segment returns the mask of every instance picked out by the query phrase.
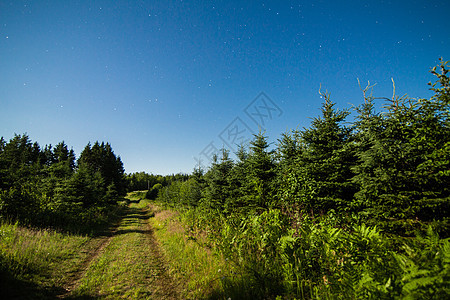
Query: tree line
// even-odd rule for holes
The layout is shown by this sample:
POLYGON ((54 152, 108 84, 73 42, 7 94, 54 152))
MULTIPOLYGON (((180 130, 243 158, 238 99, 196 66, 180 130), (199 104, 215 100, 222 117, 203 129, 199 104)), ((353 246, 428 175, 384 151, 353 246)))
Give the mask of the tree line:
POLYGON ((432 225, 447 236, 450 189, 450 128, 449 111, 450 91, 447 65, 443 62, 438 68, 433 68, 431 72, 438 80, 429 87, 435 94, 429 99, 416 99, 405 96, 401 97, 384 98, 384 105, 379 112, 375 108, 375 99, 369 85, 363 89, 363 103, 355 108, 356 116, 353 122, 346 122, 351 110, 338 110, 327 92, 321 93, 324 100, 320 115, 314 118, 309 128, 283 133, 274 147, 268 142, 268 137, 262 132, 256 135, 248 147, 241 145, 236 154, 237 160, 231 160, 229 150, 222 149, 220 156, 216 155, 206 172, 201 168, 197 168, 187 181, 174 182, 161 190, 159 198, 168 203, 195 207, 200 206, 218 210, 226 214, 238 211, 245 212, 261 212, 269 208, 294 209, 312 215, 335 213, 342 215, 354 215, 370 224, 376 224, 390 231, 407 234, 420 227, 432 225))
POLYGON ((161 175, 148 174, 148 173, 142 171, 128 174, 126 176, 128 191, 146 191, 146 198, 153 200, 156 198, 158 193, 161 188, 171 184, 172 182, 185 181, 189 178, 189 175, 180 173, 176 174, 166 175, 165 176, 161 175))
POLYGON ((2 136, 0 140, 0 218, 32 225, 43 226, 56 226, 69 229, 82 227, 87 228, 91 225, 100 223, 106 216, 111 205, 115 204, 118 198, 125 195, 127 188, 127 183, 121 158, 115 155, 110 144, 96 142, 92 145, 88 143, 77 160, 74 152, 62 141, 55 146, 49 145, 42 147, 36 142, 32 142, 26 134, 16 135, 7 142, 2 136))

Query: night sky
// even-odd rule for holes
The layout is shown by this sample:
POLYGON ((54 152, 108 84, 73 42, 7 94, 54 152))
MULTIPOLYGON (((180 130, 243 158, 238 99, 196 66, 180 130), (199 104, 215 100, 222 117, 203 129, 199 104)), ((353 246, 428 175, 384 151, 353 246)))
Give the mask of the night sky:
POLYGON ((238 143, 245 142, 260 128, 266 131, 270 142, 276 142, 282 132, 309 126, 311 118, 319 115, 322 100, 318 92, 320 86, 329 91, 338 108, 346 109, 363 101, 358 82, 375 84, 374 97, 392 97, 392 77, 399 95, 407 94, 412 97, 431 97, 427 83, 435 80, 428 70, 438 63, 439 56, 450 61, 450 1, 98 1, 0 1, 0 135, 9 140, 13 135, 26 133, 41 145, 58 143, 63 140, 79 154, 88 142, 103 141, 111 143, 115 153, 121 156, 126 172, 144 171, 156 174, 191 172, 200 159, 203 166, 208 166, 211 155, 215 150, 224 147, 233 151, 238 143))

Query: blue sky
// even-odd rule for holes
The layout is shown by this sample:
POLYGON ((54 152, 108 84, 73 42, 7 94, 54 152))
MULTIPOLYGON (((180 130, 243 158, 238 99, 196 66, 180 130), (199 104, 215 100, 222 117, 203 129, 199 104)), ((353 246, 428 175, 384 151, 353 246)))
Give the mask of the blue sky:
POLYGON ((127 172, 145 171, 156 174, 191 172, 199 158, 205 166, 212 151, 223 146, 232 148, 263 126, 272 143, 286 130, 307 127, 311 119, 320 113, 321 99, 318 92, 320 86, 330 92, 339 109, 361 104, 362 96, 357 81, 376 83, 373 94, 380 97, 392 97, 392 77, 395 81, 397 94, 415 97, 430 97, 427 82, 434 81, 428 70, 437 64, 439 57, 450 60, 450 18, 445 17, 450 8, 450 1, 16 1, 0 1, 0 135, 9 140, 15 134, 28 133, 31 139, 42 144, 55 144, 63 140, 79 154, 88 142, 103 141, 111 143, 116 154, 120 155, 127 172))

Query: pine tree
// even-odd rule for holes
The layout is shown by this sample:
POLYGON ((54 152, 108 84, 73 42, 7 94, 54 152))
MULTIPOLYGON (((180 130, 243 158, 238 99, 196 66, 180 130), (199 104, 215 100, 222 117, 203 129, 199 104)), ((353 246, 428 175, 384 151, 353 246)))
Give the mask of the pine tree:
POLYGON ((205 176, 207 184, 205 200, 212 208, 223 210, 227 201, 229 197, 229 183, 228 179, 230 172, 233 167, 233 163, 229 156, 229 151, 225 149, 222 149, 221 152, 222 155, 219 161, 216 155, 214 158, 210 169, 205 176))
POLYGON ((55 201, 58 201, 62 203, 69 203, 74 205, 79 204, 86 208, 86 207, 99 206, 104 206, 105 202, 105 197, 106 191, 104 181, 100 172, 94 172, 82 166, 74 174, 55 190, 55 201))
POLYGON ((37 143, 32 144, 27 134, 19 135, 16 134, 8 143, 3 141, 2 151, 0 154, 0 189, 6 189, 14 185, 21 184, 30 181, 35 181, 35 176, 39 170, 40 166, 39 162, 40 148, 37 143))
POLYGON ((248 171, 245 183, 249 192, 248 205, 259 209, 266 209, 274 205, 274 198, 275 192, 273 184, 274 184, 275 175, 276 168, 274 155, 275 151, 268 149, 270 145, 267 141, 267 137, 260 131, 250 143, 250 151, 247 159, 248 163, 248 171))
POLYGON ((342 125, 349 113, 348 111, 340 111, 334 108, 335 104, 330 99, 328 93, 320 93, 325 100, 322 106, 322 115, 313 119, 311 127, 301 132, 302 143, 304 144, 304 150, 301 156, 296 160, 297 166, 293 171, 290 181, 292 185, 289 189, 295 201, 299 201, 305 210, 317 210, 326 212, 331 209, 347 209, 350 205, 355 189, 350 180, 353 176, 351 169, 356 160, 353 146, 352 145, 352 129, 342 125))
POLYGON ((124 172, 123 164, 120 158, 115 155, 110 144, 101 142, 103 143, 96 142, 92 147, 89 143, 82 152, 78 161, 78 168, 83 168, 90 171, 93 174, 99 171, 103 179, 105 192, 108 186, 110 190, 115 190, 119 196, 125 195, 126 191, 126 180, 124 172))
POLYGON ((448 79, 446 75, 446 70, 444 62, 441 67, 443 72, 438 77, 439 89, 436 84, 431 87, 437 94, 430 99, 413 99, 406 96, 402 97, 394 96, 388 100, 384 113, 381 117, 369 118, 372 129, 365 129, 366 124, 361 121, 358 125, 367 141, 366 146, 361 148, 359 154, 359 164, 355 168, 356 175, 354 181, 358 183, 360 189, 355 198, 364 214, 384 224, 402 232, 406 229, 413 229, 408 225, 421 221, 444 220, 449 206, 449 191, 448 182, 450 182, 449 165, 449 144, 450 138, 449 121, 448 79))
POLYGON ((375 112, 374 103, 375 99, 372 94, 373 90, 373 86, 370 86, 370 81, 368 84, 362 91, 364 96, 364 103, 356 108, 355 109, 358 114, 353 125, 355 133, 354 140, 357 160, 352 169, 355 175, 352 179, 352 182, 357 186, 357 191, 351 205, 353 211, 363 211, 367 206, 367 202, 364 198, 357 196, 365 191, 363 190, 370 189, 375 192, 377 188, 375 185, 376 181, 367 177, 367 173, 377 164, 371 157, 371 148, 373 148, 376 143, 377 138, 383 130, 383 120, 381 115, 375 112), (370 89, 370 95, 366 94, 370 89))
POLYGON ((229 173, 228 180, 228 195, 229 195, 226 206, 228 211, 235 211, 238 209, 245 209, 247 201, 248 196, 250 192, 246 183, 249 172, 249 163, 248 158, 249 156, 244 146, 245 145, 240 145, 236 153, 237 159, 229 173))
POLYGON ((277 191, 278 207, 288 207, 299 203, 299 192, 297 189, 299 185, 295 171, 300 167, 299 162, 303 153, 304 149, 301 138, 301 132, 294 130, 290 132, 283 133, 281 139, 278 140, 277 151, 278 160, 277 171, 277 191))
POLYGON ((5 139, 2 137, 0 137, 0 154, 2 153, 5 147, 6 143, 5 139))

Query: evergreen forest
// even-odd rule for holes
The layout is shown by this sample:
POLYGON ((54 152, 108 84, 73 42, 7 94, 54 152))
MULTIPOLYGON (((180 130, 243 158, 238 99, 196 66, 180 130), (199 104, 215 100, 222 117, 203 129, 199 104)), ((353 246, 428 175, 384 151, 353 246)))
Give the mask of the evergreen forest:
POLYGON ((36 142, 33 143, 27 135, 16 135, 8 142, 1 138, 0 142, 0 215, 3 220, 18 221, 23 224, 43 227, 48 226, 67 230, 84 231, 89 231, 91 227, 99 225, 105 221, 112 206, 116 205, 118 198, 125 195, 127 190, 127 183, 121 159, 114 154, 110 144, 96 142, 92 145, 88 143, 76 161, 75 152, 62 141, 55 146, 49 145, 42 147, 36 142))

